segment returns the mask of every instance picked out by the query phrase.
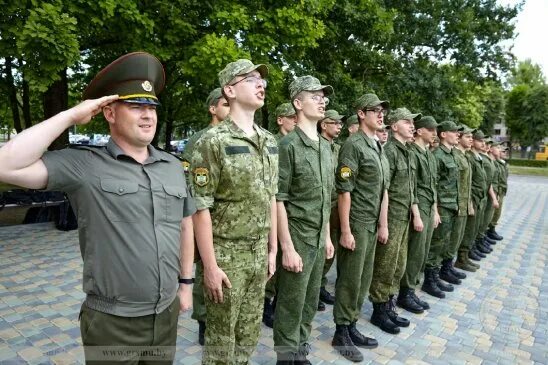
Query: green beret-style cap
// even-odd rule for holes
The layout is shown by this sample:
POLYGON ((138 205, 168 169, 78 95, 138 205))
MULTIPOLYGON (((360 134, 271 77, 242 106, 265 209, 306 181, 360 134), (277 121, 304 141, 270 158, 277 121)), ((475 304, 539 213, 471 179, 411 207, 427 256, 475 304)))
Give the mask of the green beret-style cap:
POLYGON ((377 95, 370 93, 360 96, 354 103, 354 108, 357 110, 362 110, 362 109, 375 107, 380 105, 384 108, 387 109, 389 106, 389 102, 384 100, 380 100, 377 95))
POLYGON ((464 124, 460 124, 459 126, 458 124, 459 130, 459 132, 462 134, 470 134, 475 132, 477 130, 472 128, 471 128, 464 124))
POLYGON ((331 85, 322 85, 318 79, 312 76, 308 75, 299 77, 292 81, 289 87, 290 99, 293 100, 297 94, 303 91, 316 91, 323 90, 325 96, 333 94, 333 89, 331 85))
POLYGON ((390 113, 387 118, 387 125, 391 125, 399 121, 400 120, 412 120, 414 121, 421 118, 423 114, 419 113, 412 113, 406 108, 397 108, 390 113))
POLYGON ((276 108, 275 112, 275 116, 278 117, 283 117, 292 116, 296 114, 296 112, 292 104, 290 103, 282 103, 276 108))
POLYGON ((440 123, 439 122, 438 131, 439 132, 449 132, 458 131, 459 129, 459 127, 452 121, 444 121, 440 123))
POLYGON ((345 126, 348 128, 353 125, 356 124, 360 123, 359 122, 358 118, 356 114, 353 114, 347 118, 345 126))
POLYGON ((337 120, 339 121, 344 118, 344 115, 340 115, 336 110, 330 109, 332 110, 327 110, 324 115, 324 117, 322 120, 328 119, 337 120))
POLYGON ((82 96, 83 99, 95 99, 105 96, 119 94, 119 100, 126 102, 159 105, 157 95, 163 90, 165 83, 165 76, 163 67, 159 60, 152 55, 145 52, 133 52, 120 57, 105 67, 94 77, 85 90, 82 96))
POLYGON ((473 139, 476 140, 483 140, 485 137, 485 135, 481 130, 477 129, 473 134, 473 139))
POLYGON ((247 74, 253 71, 257 70, 260 74, 262 78, 266 78, 268 75, 268 68, 265 64, 260 64, 254 65, 250 60, 244 59, 240 59, 230 63, 222 70, 218 74, 220 85, 221 88, 229 84, 235 77, 247 74))
POLYGON ((213 90, 212 90, 208 96, 206 100, 206 103, 207 107, 208 107, 216 105, 219 100, 223 95, 222 94, 221 88, 217 88, 213 90))
POLYGON ((425 128, 430 129, 437 128, 439 124, 436 121, 432 116, 423 116, 423 117, 414 123, 415 129, 425 128))

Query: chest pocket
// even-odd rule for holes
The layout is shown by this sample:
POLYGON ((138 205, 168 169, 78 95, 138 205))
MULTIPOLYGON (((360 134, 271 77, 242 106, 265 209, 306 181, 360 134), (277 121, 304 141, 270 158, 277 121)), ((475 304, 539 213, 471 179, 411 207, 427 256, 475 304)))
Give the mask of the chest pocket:
POLYGON ((133 223, 138 221, 140 212, 143 208, 138 196, 139 187, 137 183, 129 180, 109 179, 101 179, 101 189, 103 193, 105 205, 104 208, 108 217, 111 221, 133 223))
POLYGON ((180 186, 168 185, 162 185, 165 193, 165 217, 166 221, 173 222, 180 222, 183 218, 185 199, 187 195, 186 189, 180 186))

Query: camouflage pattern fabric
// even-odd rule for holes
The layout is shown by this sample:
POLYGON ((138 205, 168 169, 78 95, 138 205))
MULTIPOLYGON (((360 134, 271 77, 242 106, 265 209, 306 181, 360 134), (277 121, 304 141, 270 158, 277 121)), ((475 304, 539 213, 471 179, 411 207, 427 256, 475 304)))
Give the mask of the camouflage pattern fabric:
POLYGON ((453 228, 450 234, 449 243, 444 251, 442 255, 442 260, 448 259, 452 259, 456 257, 459 248, 464 237, 468 216, 456 215, 453 225, 453 228))
POLYGON ((441 222, 434 230, 426 264, 426 268, 432 269, 441 267, 441 262, 450 242, 451 232, 453 232, 455 220, 457 216, 457 211, 452 209, 448 209, 442 206, 438 206, 438 212, 440 216, 441 222))
POLYGON ((481 205, 484 200, 480 200, 480 204, 478 205, 474 202, 472 203, 473 209, 474 207, 475 214, 467 217, 463 237, 461 243, 459 247, 459 251, 467 251, 471 249, 477 235, 478 219, 481 212, 481 205))
POLYGON ((207 315, 206 317, 205 299, 203 283, 204 277, 203 264, 201 260, 196 262, 195 277, 195 281, 193 286, 192 295, 192 308, 193 312, 192 313, 191 318, 198 321, 206 322, 207 315))

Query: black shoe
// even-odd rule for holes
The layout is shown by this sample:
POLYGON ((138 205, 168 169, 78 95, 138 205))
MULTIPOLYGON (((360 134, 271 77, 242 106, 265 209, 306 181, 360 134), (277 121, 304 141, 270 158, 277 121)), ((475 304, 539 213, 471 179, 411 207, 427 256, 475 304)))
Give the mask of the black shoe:
POLYGON ((344 325, 336 325, 336 331, 332 341, 332 346, 345 358, 350 361, 355 362, 360 362, 364 359, 363 355, 355 345, 350 337, 348 326, 344 325))
POLYGON ((320 289, 320 300, 324 303, 329 305, 333 305, 335 302, 335 296, 334 296, 325 289, 326 288, 322 286, 320 289))
POLYGON ((368 348, 375 348, 378 346, 378 342, 376 339, 367 337, 365 336, 357 330, 355 321, 348 326, 348 331, 351 341, 352 339, 353 344, 359 347, 368 348))
POLYGON ((445 293, 439 288, 435 279, 434 278, 434 274, 433 269, 427 269, 429 268, 425 269, 425 278, 421 289, 425 292, 430 295, 441 299, 445 298, 445 293))
POLYGON ((442 266, 440 271, 439 274, 440 279, 441 279, 449 283, 456 285, 460 285, 462 282, 461 280, 453 275, 451 269, 450 271, 450 266, 452 263, 450 259, 447 259, 442 262, 442 266))
POLYGON ((433 269, 433 276, 436 283, 439 289, 446 292, 452 292, 454 291, 454 287, 450 284, 448 284, 441 280, 439 274, 439 268, 435 269, 433 269))
POLYGON ((198 321, 199 329, 199 344, 202 346, 204 346, 205 342, 205 338, 206 324, 204 321, 198 321))
POLYGON ((497 241, 487 236, 489 235, 485 235, 484 238, 484 244, 485 242, 488 246, 491 245, 496 245, 497 241))
POLYGON ((317 312, 318 311, 322 312, 326 310, 326 307, 324 303, 320 300, 318 302, 317 312))
POLYGON ((395 299, 393 295, 391 295, 388 304, 387 310, 387 314, 391 321, 399 327, 407 327, 410 325, 410 321, 407 319, 403 317, 398 316, 398 314, 396 310, 395 299))
POLYGON ((467 276, 466 274, 460 271, 456 270, 456 269, 452 263, 451 262, 450 270, 453 275, 454 276, 461 280, 466 278, 467 276))
POLYGON ((474 248, 472 248, 468 253, 468 257, 472 260, 476 261, 480 261, 481 259, 481 258, 478 254, 476 249, 474 248))
POLYGON ((301 346, 300 346, 299 350, 295 356, 294 360, 294 364, 297 365, 312 365, 310 361, 307 358, 310 352, 310 344, 306 343, 301 346))
POLYGON ((415 302, 425 310, 426 310, 430 309, 430 305, 425 301, 421 300, 416 294, 414 290, 410 289, 411 290, 411 294, 410 294, 415 302))
POLYGON ((414 290, 407 288, 400 288, 399 294, 397 300, 397 305, 402 308, 408 311, 416 314, 420 314, 424 312, 423 307, 417 303, 411 294, 414 290))
POLYGON ((486 254, 489 253, 484 247, 483 244, 483 239, 479 240, 477 240, 474 246, 475 250, 476 248, 476 253, 478 253, 482 258, 486 257, 486 254))
POLYGON ((274 317, 275 307, 275 299, 265 298, 264 299, 264 304, 262 321, 267 327, 272 328, 273 328, 274 317))
POLYGON ((488 231, 487 230, 487 235, 492 239, 498 241, 499 241, 503 240, 503 236, 501 236, 496 232, 494 227, 490 227, 488 231))
POLYGON ((386 307, 388 306, 388 302, 382 303, 373 303, 373 312, 370 320, 372 324, 378 327, 382 330, 388 333, 393 334, 398 334, 400 331, 399 327, 392 322, 388 316, 386 307))
POLYGON ((277 353, 277 360, 276 365, 293 365, 295 364, 294 359, 295 361, 295 355, 297 354, 291 353, 277 353))
POLYGON ((476 247, 478 251, 486 255, 490 253, 493 250, 485 246, 486 245, 482 243, 478 243, 477 245, 476 243, 476 247))

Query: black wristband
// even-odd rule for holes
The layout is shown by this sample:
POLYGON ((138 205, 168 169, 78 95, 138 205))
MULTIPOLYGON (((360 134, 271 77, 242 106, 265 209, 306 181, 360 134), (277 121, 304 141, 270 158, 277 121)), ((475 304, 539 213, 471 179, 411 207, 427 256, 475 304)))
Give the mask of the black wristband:
POLYGON ((183 278, 178 278, 178 283, 181 284, 189 284, 189 285, 194 283, 194 278, 185 279, 183 278))

